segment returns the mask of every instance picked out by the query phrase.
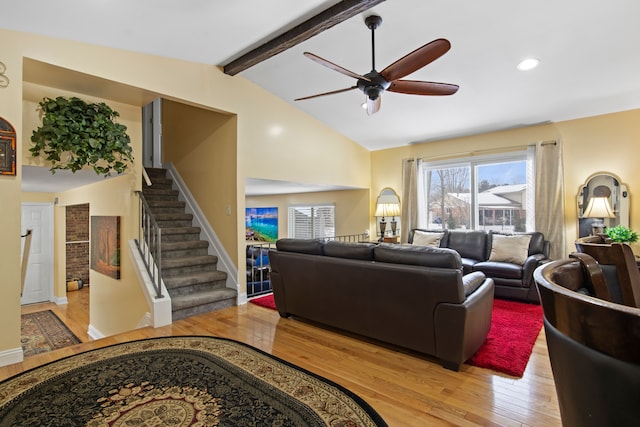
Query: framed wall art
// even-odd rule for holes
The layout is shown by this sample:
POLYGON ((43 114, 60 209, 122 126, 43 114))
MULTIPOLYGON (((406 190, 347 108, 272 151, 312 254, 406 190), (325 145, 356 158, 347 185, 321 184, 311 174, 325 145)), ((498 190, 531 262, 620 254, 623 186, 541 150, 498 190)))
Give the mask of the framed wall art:
POLYGON ((90 265, 93 270, 106 275, 115 279, 120 279, 120 216, 91 216, 91 227, 90 238, 91 246, 90 265))
POLYGON ((278 240, 278 207, 261 207, 259 208, 246 208, 245 220, 246 240, 251 241, 274 242, 278 240))
POLYGON ((16 132, 12 125, 2 117, 0 117, 0 175, 16 175, 16 132))

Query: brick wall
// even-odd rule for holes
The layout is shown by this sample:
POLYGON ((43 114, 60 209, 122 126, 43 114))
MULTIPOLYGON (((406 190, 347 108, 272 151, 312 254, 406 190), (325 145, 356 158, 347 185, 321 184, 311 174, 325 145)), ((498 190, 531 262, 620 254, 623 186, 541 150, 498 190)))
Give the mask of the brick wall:
POLYGON ((85 285, 89 285, 89 204, 84 204, 80 205, 66 206, 66 278, 80 278, 85 285))

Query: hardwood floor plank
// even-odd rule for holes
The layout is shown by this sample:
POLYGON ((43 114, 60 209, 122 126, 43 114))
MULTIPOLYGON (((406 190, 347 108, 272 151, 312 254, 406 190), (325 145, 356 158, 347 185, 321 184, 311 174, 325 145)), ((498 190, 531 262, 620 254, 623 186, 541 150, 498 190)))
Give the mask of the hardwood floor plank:
POLYGON ((181 320, 161 328, 144 328, 94 341, 88 337, 88 292, 84 293, 80 291, 70 292, 69 305, 42 304, 22 308, 23 312, 52 309, 84 343, 27 358, 24 362, 0 368, 0 380, 47 362, 84 351, 117 343, 152 337, 190 335, 203 335, 229 338, 246 343, 342 385, 364 399, 381 414, 390 426, 561 426, 559 412, 544 333, 538 337, 527 368, 522 378, 515 378, 465 364, 458 373, 444 369, 433 358, 391 348, 295 319, 281 319, 276 311, 249 304, 181 320))

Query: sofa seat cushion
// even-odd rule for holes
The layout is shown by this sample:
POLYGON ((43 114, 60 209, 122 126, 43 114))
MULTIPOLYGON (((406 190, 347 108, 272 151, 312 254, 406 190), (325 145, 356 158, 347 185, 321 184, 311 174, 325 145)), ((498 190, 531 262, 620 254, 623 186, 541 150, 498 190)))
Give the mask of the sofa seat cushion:
POLYGON ((463 268, 463 273, 466 274, 470 273, 474 270, 474 266, 480 261, 476 259, 474 259, 462 257, 461 260, 463 268))
POLYGON ((524 270, 522 266, 517 264, 501 262, 486 261, 477 263, 473 266, 473 270, 483 272, 486 276, 494 278, 517 279, 522 279, 524 270))
POLYGON ((407 244, 397 244, 384 243, 377 245, 374 249, 374 261, 380 262, 421 266, 457 269, 462 269, 462 263, 459 254, 455 251, 444 248, 437 248, 430 246, 418 246, 407 244))

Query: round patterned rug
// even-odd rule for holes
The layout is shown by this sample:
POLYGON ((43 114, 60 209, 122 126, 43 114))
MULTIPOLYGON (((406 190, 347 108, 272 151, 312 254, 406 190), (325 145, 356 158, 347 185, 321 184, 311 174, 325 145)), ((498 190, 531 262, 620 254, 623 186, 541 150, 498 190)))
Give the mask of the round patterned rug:
POLYGON ((220 338, 194 337, 155 338, 120 344, 71 356, 25 372, 0 383, 0 425, 23 426, 51 426, 84 425, 92 427, 115 426, 300 426, 387 426, 381 417, 363 400, 343 387, 259 350, 236 341, 220 338))

